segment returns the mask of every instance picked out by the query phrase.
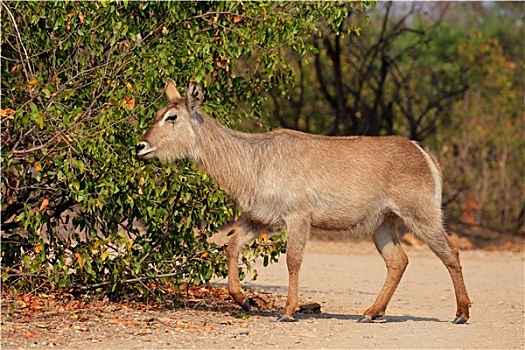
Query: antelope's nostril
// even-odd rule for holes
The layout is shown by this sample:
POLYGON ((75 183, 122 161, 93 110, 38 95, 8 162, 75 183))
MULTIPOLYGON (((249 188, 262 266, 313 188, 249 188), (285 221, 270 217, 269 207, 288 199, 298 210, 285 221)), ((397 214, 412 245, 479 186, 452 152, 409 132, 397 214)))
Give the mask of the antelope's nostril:
POLYGON ((137 154, 138 153, 143 150, 146 146, 147 145, 143 142, 139 143, 135 146, 135 150, 137 154))

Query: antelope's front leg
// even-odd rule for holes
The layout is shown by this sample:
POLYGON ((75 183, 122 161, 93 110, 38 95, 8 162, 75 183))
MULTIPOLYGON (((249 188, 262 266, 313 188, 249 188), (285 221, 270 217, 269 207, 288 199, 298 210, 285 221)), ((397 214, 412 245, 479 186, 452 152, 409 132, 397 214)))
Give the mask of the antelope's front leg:
POLYGON ((301 222, 293 225, 288 224, 287 231, 288 238, 286 259, 289 275, 289 279, 288 294, 286 304, 284 308, 281 312, 282 316, 277 320, 280 322, 295 322, 294 314, 298 307, 298 296, 299 274, 302 262, 304 249, 309 234, 310 224, 305 222, 301 222))
POLYGON ((246 244, 253 239, 259 234, 259 231, 255 229, 253 225, 249 224, 245 219, 240 219, 238 227, 235 232, 231 237, 226 249, 228 272, 228 291, 237 304, 239 304, 247 313, 249 310, 249 299, 245 297, 240 285, 238 266, 239 255, 246 244))
POLYGON ((228 276, 228 291, 236 303, 240 305, 245 311, 249 311, 249 300, 247 299, 242 291, 240 284, 238 268, 238 258, 239 252, 231 249, 229 244, 226 250, 227 254, 228 276))

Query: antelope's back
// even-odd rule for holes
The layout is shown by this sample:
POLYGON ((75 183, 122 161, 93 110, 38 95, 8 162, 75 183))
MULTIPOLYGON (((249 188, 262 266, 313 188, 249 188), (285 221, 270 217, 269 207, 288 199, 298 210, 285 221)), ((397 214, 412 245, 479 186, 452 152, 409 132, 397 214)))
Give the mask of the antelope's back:
POLYGON ((268 155, 266 167, 261 168, 260 193, 266 195, 269 203, 274 203, 283 213, 298 211, 311 212, 314 226, 330 229, 341 229, 359 225, 372 226, 386 213, 390 211, 397 213, 417 210, 418 206, 427 206, 433 203, 436 190, 441 190, 436 185, 432 161, 421 148, 406 138, 394 136, 384 137, 334 137, 312 136, 306 134, 281 132, 272 146, 266 149, 268 155))

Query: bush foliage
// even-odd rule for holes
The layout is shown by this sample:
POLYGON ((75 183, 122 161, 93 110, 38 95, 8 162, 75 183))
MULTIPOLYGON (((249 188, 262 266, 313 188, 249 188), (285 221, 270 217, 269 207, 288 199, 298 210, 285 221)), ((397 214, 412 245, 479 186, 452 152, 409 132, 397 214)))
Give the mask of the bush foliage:
MULTIPOLYGON (((50 287, 91 288, 118 296, 128 293, 139 296, 148 294, 154 286, 149 279, 160 278, 162 282, 156 286, 156 295, 163 295, 182 282, 200 283, 225 274, 224 253, 215 245, 207 243, 206 238, 236 214, 225 194, 206 176, 185 160, 173 165, 137 161, 133 146, 157 111, 165 102, 161 93, 169 76, 182 88, 192 79, 204 84, 207 112, 223 122, 232 125, 231 111, 240 109, 241 118, 258 118, 265 91, 273 88, 285 93, 290 85, 292 71, 278 52, 284 44, 300 54, 312 49, 304 40, 314 32, 317 19, 325 16, 336 27, 346 15, 346 7, 335 3, 312 4, 260 2, 51 2, 2 2, 2 97, 2 256, 3 280, 20 287, 32 287, 44 280, 50 287), (256 63, 242 68, 234 63, 242 61, 256 63)), ((285 248, 280 237, 276 237, 277 246, 256 243, 245 261, 254 256, 269 254, 274 261, 285 248)))

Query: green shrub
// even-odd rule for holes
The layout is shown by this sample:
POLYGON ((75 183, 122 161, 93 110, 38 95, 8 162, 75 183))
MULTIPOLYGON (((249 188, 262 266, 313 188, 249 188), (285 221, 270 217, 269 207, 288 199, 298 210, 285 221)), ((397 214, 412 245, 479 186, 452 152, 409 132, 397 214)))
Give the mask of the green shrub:
MULTIPOLYGON (((158 296, 182 282, 201 283, 226 273, 224 254, 215 245, 207 243, 206 238, 234 216, 234 209, 223 192, 204 174, 185 161, 172 165, 137 161, 133 147, 159 108, 165 104, 162 92, 166 79, 171 76, 183 88, 191 80, 201 81, 206 93, 205 109, 215 118, 232 125, 231 112, 242 106, 241 118, 258 118, 265 91, 276 88, 285 93, 293 80, 290 69, 278 53, 285 44, 300 53, 310 49, 302 40, 314 31, 316 18, 329 15, 335 23, 345 17, 340 5, 321 3, 306 5, 297 3, 249 2, 59 2, 2 2, 2 99, 2 279, 24 289, 44 282, 52 287, 89 288, 119 296, 126 294, 141 296, 154 291, 158 296), (239 63, 257 59, 251 70, 239 63), (162 283, 152 284, 150 278, 158 278, 162 283)), ((277 248, 259 247, 256 254, 270 254, 273 261, 284 248, 282 242, 277 248)))

